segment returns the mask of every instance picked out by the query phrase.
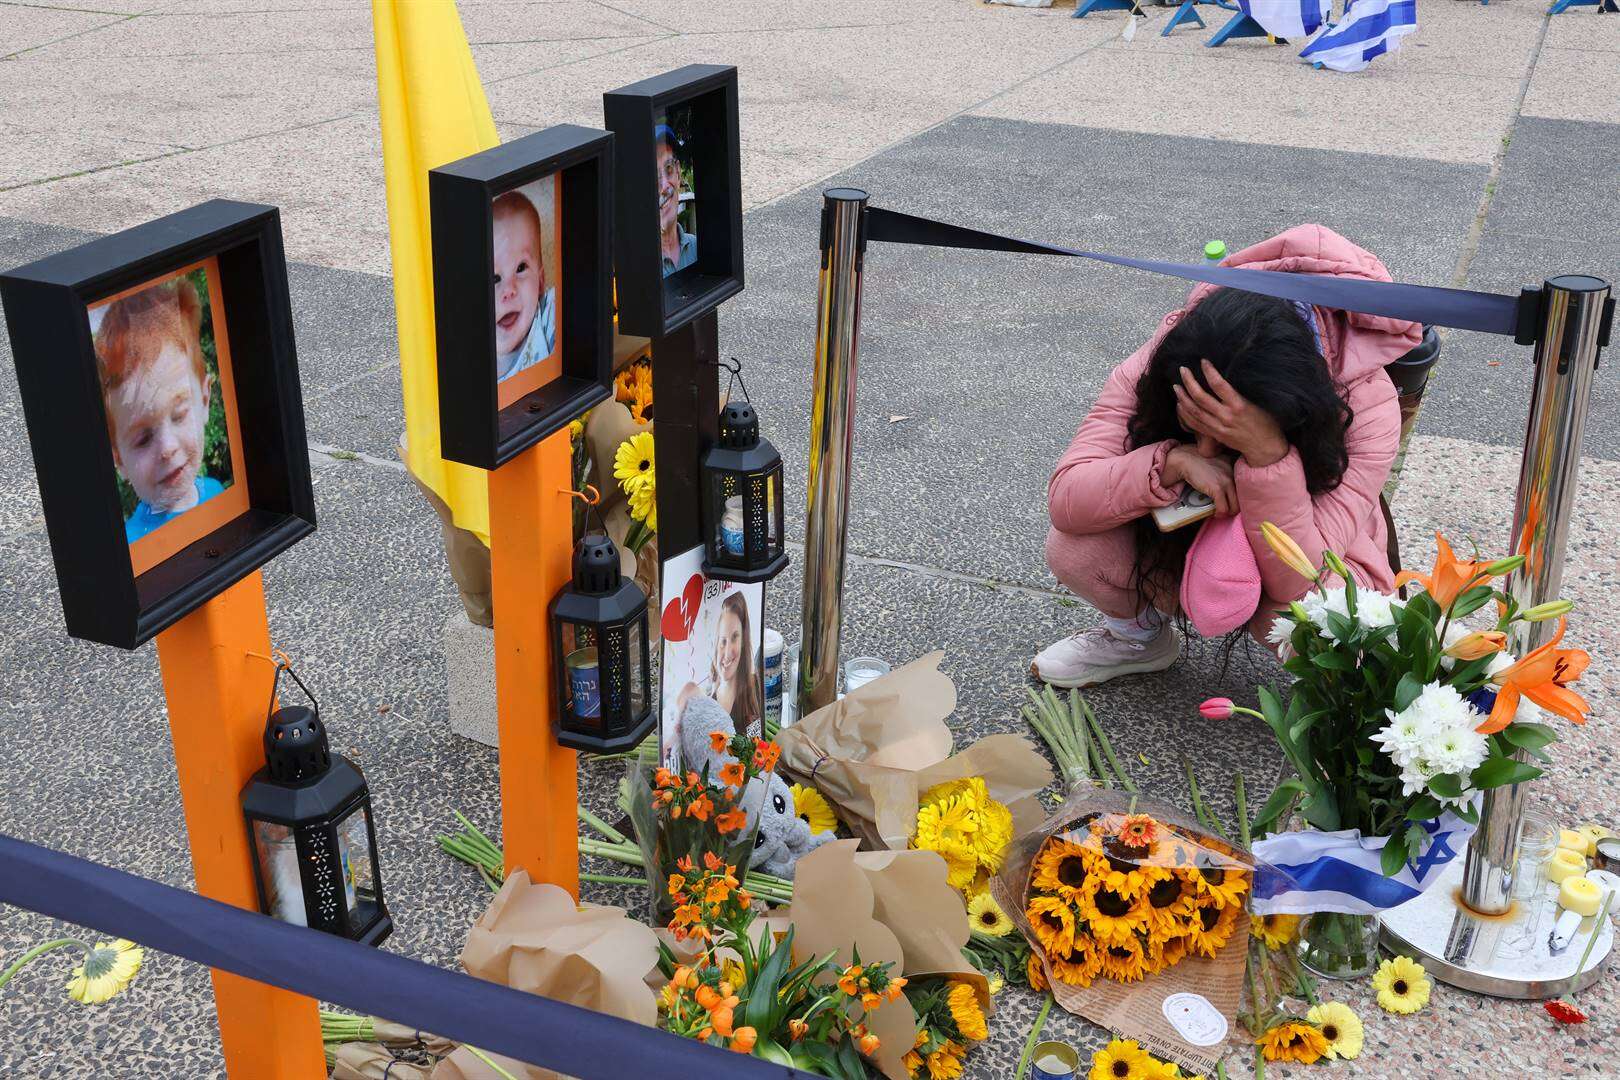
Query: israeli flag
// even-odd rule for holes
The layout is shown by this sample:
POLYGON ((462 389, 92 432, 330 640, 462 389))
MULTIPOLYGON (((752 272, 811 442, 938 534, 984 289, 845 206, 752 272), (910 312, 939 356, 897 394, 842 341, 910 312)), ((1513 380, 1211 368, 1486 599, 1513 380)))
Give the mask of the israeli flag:
POLYGON ((1416 0, 1351 0, 1344 18, 1322 30, 1300 53, 1302 59, 1341 72, 1363 71, 1375 56, 1398 49, 1401 38, 1417 29, 1416 0))
POLYGON ((1453 859, 1464 851, 1475 827, 1447 811, 1438 819, 1420 823, 1430 838, 1423 852, 1410 858, 1405 867, 1393 877, 1385 877, 1381 869, 1381 855, 1388 838, 1363 838, 1358 829, 1329 832, 1307 831, 1283 833, 1254 842, 1252 850, 1258 864, 1250 908, 1255 915, 1289 914, 1300 915, 1321 912, 1373 914, 1413 900, 1435 883, 1453 859))
POLYGON ((1304 39, 1324 25, 1331 6, 1331 0, 1237 0, 1241 9, 1256 21, 1269 33, 1277 37, 1292 39, 1304 39))

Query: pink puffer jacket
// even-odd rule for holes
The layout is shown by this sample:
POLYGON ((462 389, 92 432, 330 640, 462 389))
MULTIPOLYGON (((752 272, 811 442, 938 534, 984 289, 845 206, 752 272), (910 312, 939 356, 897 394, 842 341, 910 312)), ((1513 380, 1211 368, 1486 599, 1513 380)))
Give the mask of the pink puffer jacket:
MULTIPOLYGON (((1420 343, 1422 330, 1418 323, 1316 307, 1325 360, 1354 416, 1346 438, 1349 464, 1340 486, 1312 498, 1297 450, 1270 466, 1254 470, 1239 458, 1234 471, 1241 514, 1260 569, 1265 597, 1281 603, 1301 597, 1306 581, 1276 558, 1259 533, 1261 522, 1271 521, 1292 536, 1311 559, 1318 562, 1325 547, 1342 554, 1360 584, 1385 592, 1393 588, 1386 529, 1378 501, 1398 450, 1400 422, 1396 391, 1384 368, 1420 343)), ((1108 531, 1175 500, 1176 494, 1160 483, 1161 470, 1173 441, 1127 450, 1127 425, 1136 408, 1135 387, 1161 337, 1183 314, 1181 310, 1167 315, 1150 340, 1113 371, 1049 481, 1049 512, 1055 529, 1081 535, 1108 531)), ((1393 280, 1378 258, 1328 228, 1307 223, 1231 255, 1222 265, 1267 270, 1319 273, 1381 281, 1393 280)), ((1214 289, 1201 283, 1188 295, 1188 309, 1214 289)), ((1270 623, 1269 605, 1263 605, 1256 619, 1270 623)))

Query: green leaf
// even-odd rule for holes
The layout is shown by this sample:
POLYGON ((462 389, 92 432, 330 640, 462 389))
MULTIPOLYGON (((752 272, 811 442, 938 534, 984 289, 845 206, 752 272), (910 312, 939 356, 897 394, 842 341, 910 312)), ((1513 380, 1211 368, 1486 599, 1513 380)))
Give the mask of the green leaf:
POLYGON ((1384 876, 1391 877, 1400 871, 1405 865, 1408 857, 1407 840, 1408 831, 1392 835, 1387 842, 1381 854, 1381 869, 1384 876))
POLYGON ((1463 785, 1461 777, 1454 773, 1442 773, 1431 777, 1428 783, 1429 791, 1443 798, 1457 798, 1461 796, 1463 791, 1463 785))
POLYGON ((1459 818, 1470 824, 1477 825, 1479 820, 1479 813, 1477 807, 1472 804, 1467 804, 1460 807, 1456 807, 1452 810, 1459 818))
POLYGON ((1538 750, 1558 740, 1556 733, 1549 725, 1529 722, 1519 722, 1511 724, 1500 732, 1500 736, 1511 745, 1529 750, 1538 750))
POLYGON ((1430 820, 1438 817, 1441 813, 1443 808, 1439 801, 1429 794, 1423 794, 1418 796, 1407 810, 1405 816, 1408 821, 1417 821, 1430 820))
POLYGON ((1291 742, 1297 745, 1300 741, 1302 735, 1307 731, 1320 719, 1325 715, 1325 710, 1316 710, 1300 717, 1289 726, 1289 737, 1291 742))
POLYGON ((784 936, 760 966, 759 972, 749 981, 750 995, 744 1007, 744 1025, 766 1032, 777 1030, 778 1022, 773 1013, 779 1010, 785 1013, 789 1006, 780 1002, 778 994, 784 975, 788 971, 792 955, 793 927, 789 926, 784 936))
POLYGON ((1351 620, 1335 612, 1329 611, 1323 611, 1322 616, 1326 628, 1334 639, 1343 642, 1351 638, 1355 631, 1355 627, 1351 620))
POLYGON ((1334 831, 1340 828, 1340 817, 1337 802, 1331 789, 1324 787, 1313 790, 1307 797, 1301 808, 1301 813, 1310 824, 1323 831, 1334 831))
POLYGON ((1402 676, 1397 685, 1394 697, 1394 710, 1398 713, 1403 711, 1415 701, 1422 691, 1424 684, 1412 672, 1408 672, 1402 676))
POLYGON ((1280 782, 1254 818, 1251 828, 1252 834, 1256 839, 1273 831, 1273 827, 1291 802, 1307 791, 1306 785, 1298 778, 1291 778, 1280 782))
POLYGON ((1504 757, 1489 759, 1473 771, 1471 778, 1473 785, 1480 789, 1488 789, 1535 779, 1543 775, 1543 770, 1527 763, 1504 757))
POLYGON ((1356 665, 1350 658, 1336 651, 1326 651, 1311 657, 1312 664, 1323 669, 1344 672, 1352 672, 1356 670, 1356 665))
POLYGON ((1274 717, 1280 720, 1285 711, 1276 693, 1268 687, 1259 687, 1256 692, 1262 713, 1266 718, 1268 723, 1272 723, 1274 717))

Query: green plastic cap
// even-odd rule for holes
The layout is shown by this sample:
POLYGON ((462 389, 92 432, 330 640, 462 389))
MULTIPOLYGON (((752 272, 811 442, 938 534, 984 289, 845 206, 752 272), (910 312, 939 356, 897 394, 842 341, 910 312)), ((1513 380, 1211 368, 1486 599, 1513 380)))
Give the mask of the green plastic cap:
POLYGON ((1224 259, 1228 253, 1224 241, 1218 240, 1211 240, 1204 245, 1203 254, 1205 259, 1214 260, 1224 259))

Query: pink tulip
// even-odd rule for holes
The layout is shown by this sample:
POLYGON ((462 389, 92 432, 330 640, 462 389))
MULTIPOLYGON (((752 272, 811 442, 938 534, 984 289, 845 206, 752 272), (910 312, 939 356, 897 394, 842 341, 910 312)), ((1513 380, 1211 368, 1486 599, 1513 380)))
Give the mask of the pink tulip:
POLYGON ((1199 705, 1199 711, 1204 718, 1212 720, 1222 720, 1229 719, 1234 713, 1234 703, 1230 698, 1217 697, 1208 699, 1199 705))

